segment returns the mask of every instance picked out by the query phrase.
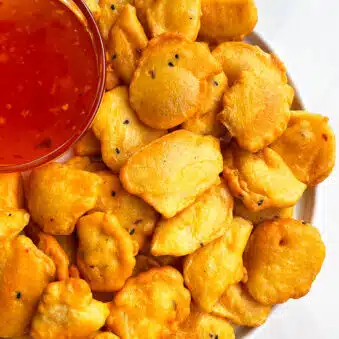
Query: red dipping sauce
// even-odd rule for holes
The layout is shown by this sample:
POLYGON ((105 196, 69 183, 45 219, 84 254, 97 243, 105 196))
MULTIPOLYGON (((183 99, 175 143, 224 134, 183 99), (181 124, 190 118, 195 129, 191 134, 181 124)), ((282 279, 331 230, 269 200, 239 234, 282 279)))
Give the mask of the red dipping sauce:
MULTIPOLYGON (((62 154, 88 127, 96 112, 102 96, 104 83, 104 52, 101 40, 93 19, 80 0, 74 1, 79 5, 80 11, 86 24, 68 7, 61 0, 0 0, 0 171, 5 169, 27 169, 33 165, 38 165, 62 154)), ((75 5, 72 1, 64 1, 75 5)))

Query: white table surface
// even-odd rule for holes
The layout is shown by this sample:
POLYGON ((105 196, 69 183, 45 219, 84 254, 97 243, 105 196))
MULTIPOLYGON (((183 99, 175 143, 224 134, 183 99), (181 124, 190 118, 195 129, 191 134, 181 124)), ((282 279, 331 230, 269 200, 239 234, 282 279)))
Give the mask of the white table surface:
MULTIPOLYGON (((284 62, 298 89, 305 105, 309 111, 323 114, 328 116, 339 141, 339 43, 338 39, 339 27, 339 0, 256 0, 259 11, 259 22, 256 29, 266 40, 284 62)), ((252 336, 257 339, 339 339, 339 226, 339 163, 330 177, 317 188, 317 204, 314 224, 320 229, 327 248, 327 256, 321 272, 313 285, 311 292, 302 299, 291 301, 279 307, 272 315, 266 324, 252 336)))

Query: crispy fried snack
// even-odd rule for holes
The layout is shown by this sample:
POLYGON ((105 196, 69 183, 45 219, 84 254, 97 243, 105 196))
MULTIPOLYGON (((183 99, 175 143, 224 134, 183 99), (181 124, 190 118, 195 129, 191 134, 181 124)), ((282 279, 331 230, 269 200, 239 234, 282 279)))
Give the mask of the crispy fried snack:
POLYGON ((89 336, 89 339, 118 339, 120 338, 111 332, 96 332, 89 336))
POLYGON ((226 318, 238 325, 253 327, 259 326, 265 323, 271 311, 271 307, 263 305, 256 301, 247 291, 241 282, 237 284, 230 285, 223 294, 217 303, 213 308, 213 314, 222 317, 226 318))
POLYGON ((227 182, 233 196, 240 199, 248 210, 256 212, 269 208, 284 208, 294 206, 302 195, 306 188, 306 185, 297 180, 291 171, 277 153, 270 148, 266 148, 259 152, 254 154, 242 149, 233 142, 224 152, 224 170, 223 175, 227 182))
POLYGON ((0 210, 0 243, 14 239, 24 228, 29 222, 30 216, 25 210, 0 210))
POLYGON ((28 328, 37 306, 41 295, 48 283, 54 280, 55 271, 55 267, 51 259, 42 252, 36 248, 30 239, 24 236, 19 236, 11 241, 5 242, 1 241, 0 248, 0 337, 11 337, 23 335, 28 332, 28 328))
POLYGON ((171 339, 203 339, 207 338, 216 339, 234 339, 235 337, 233 328, 230 323, 226 320, 204 312, 198 310, 197 306, 192 306, 190 314, 183 324, 181 325, 179 330, 173 334, 171 334, 166 338, 171 339))
POLYGON ((111 214, 99 212, 96 212, 79 219, 77 226, 77 233, 79 241, 77 260, 78 267, 82 275, 89 284, 93 291, 111 292, 121 289, 127 280, 132 274, 135 264, 136 245, 132 240, 129 234, 119 223, 115 216, 111 214))
POLYGON ((92 172, 103 171, 108 169, 105 164, 101 161, 101 159, 97 160, 94 158, 89 157, 85 156, 74 156, 66 162, 66 165, 73 169, 84 170, 82 171, 92 172))
POLYGON ((118 76, 122 79, 124 83, 128 85, 131 81, 134 72, 137 66, 137 63, 141 55, 142 50, 147 46, 148 40, 143 28, 137 17, 135 7, 127 4, 124 8, 113 26, 110 32, 107 44, 107 50, 112 64, 118 76))
POLYGON ((148 271, 152 268, 156 267, 160 267, 160 265, 155 259, 150 256, 140 254, 136 256, 136 264, 134 268, 133 275, 134 276, 136 276, 143 272, 147 272, 148 271))
POLYGON ((182 130, 178 130, 160 138, 133 155, 122 169, 120 174, 120 178, 126 190, 133 194, 138 195, 151 205, 166 218, 172 217, 186 207, 193 203, 197 196, 202 193, 210 187, 217 181, 222 165, 222 158, 218 140, 213 137, 197 135, 188 131, 182 130))
POLYGON ((278 153, 293 172, 297 179, 309 186, 315 186, 327 178, 331 172, 334 166, 336 153, 335 136, 333 131, 329 125, 328 118, 318 114, 312 114, 302 111, 296 111, 291 113, 291 117, 287 129, 281 137, 273 144, 270 147, 278 153))
POLYGON ((97 0, 84 0, 85 3, 90 10, 95 20, 98 22, 100 18, 101 14, 101 9, 99 5, 97 0))
POLYGON ((242 280, 244 272, 242 255, 252 230, 252 224, 244 219, 236 217, 232 222, 224 235, 203 247, 186 257, 184 264, 184 277, 186 286, 188 287, 196 304, 203 310, 210 313, 218 300, 229 285, 236 283, 242 280))
POLYGON ((101 183, 101 178, 95 174, 80 170, 73 169, 68 166, 57 163, 51 163, 47 165, 33 170, 29 179, 27 197, 28 208, 31 214, 32 219, 41 227, 44 232, 56 235, 67 235, 73 232, 75 224, 80 217, 95 206, 101 183))
POLYGON ((190 293, 183 285, 183 279, 180 273, 171 267, 163 267, 152 269, 135 277, 130 278, 122 289, 116 295, 113 302, 110 315, 107 320, 107 327, 122 338, 145 339, 153 339, 160 338, 164 332, 175 331, 178 327, 187 317, 190 311, 190 293))
POLYGON ((106 64, 106 80, 105 89, 106 91, 110 91, 116 87, 119 86, 120 82, 120 80, 117 74, 117 72, 114 68, 111 61, 107 61, 106 64))
POLYGON ((138 15, 142 23, 146 28, 149 35, 153 38, 165 33, 178 33, 193 41, 196 40, 200 28, 201 6, 201 0, 188 0, 184 1, 180 0, 162 0, 158 1, 150 0, 135 0, 135 5, 137 9, 138 15))
POLYGON ((101 9, 101 14, 98 23, 101 34, 105 42, 107 40, 112 27, 118 18, 120 14, 125 6, 126 5, 132 2, 132 0, 114 0, 114 4, 112 0, 99 0, 99 5, 101 9))
POLYGON ((307 294, 309 291, 313 282, 320 270, 325 256, 325 248, 318 230, 312 226, 303 222, 292 219, 279 219, 281 220, 267 221, 262 223, 256 228, 251 236, 244 254, 244 264, 248 272, 248 279, 246 286, 251 295, 258 301, 265 305, 272 305, 284 302, 291 298, 297 299, 307 294))
POLYGON ((238 216, 250 221, 255 225, 264 221, 273 219, 284 218, 291 218, 293 215, 294 207, 284 208, 269 208, 255 212, 248 209, 243 204, 239 199, 235 199, 234 204, 234 216, 238 216))
POLYGON ((130 86, 130 99, 131 105, 141 120, 146 124, 154 128, 167 129, 177 126, 196 114, 201 113, 201 108, 206 98, 207 79, 222 72, 222 68, 212 56, 207 46, 203 44, 189 41, 179 35, 168 33, 152 40, 144 51, 137 68, 130 86))
POLYGON ((144 246, 146 238, 152 234, 159 215, 154 209, 141 199, 127 192, 122 186, 118 177, 111 172, 106 171, 96 173, 102 178, 103 182, 96 205, 95 210, 103 212, 112 212, 117 218, 121 226, 127 230, 133 239, 137 241, 140 249, 144 246))
POLYGON ((35 224, 31 222, 25 229, 25 233, 33 242, 37 247, 40 250, 44 253, 54 262, 56 270, 56 276, 57 280, 64 280, 69 278, 69 267, 70 263, 69 259, 67 255, 59 243, 54 236, 45 233, 41 231, 39 227, 35 224))
POLYGON ((158 224, 152 239, 151 254, 158 256, 164 255, 179 256, 183 256, 192 253, 197 249, 220 237, 226 232, 227 228, 232 221, 233 199, 228 190, 227 185, 223 182, 214 186, 199 197, 194 203, 172 218, 161 220, 158 224))
POLYGON ((160 137, 166 133, 165 131, 156 130, 142 124, 134 113, 129 104, 128 95, 128 91, 126 87, 119 87, 109 92, 105 93, 103 100, 92 126, 95 134, 101 142, 102 155, 104 163, 115 172, 119 172, 120 168, 126 163, 127 159, 143 146, 160 137))
POLYGON ((258 21, 257 10, 254 0, 201 0, 202 13, 199 37, 212 43, 216 43, 227 40, 238 40, 252 32, 258 21))
POLYGON ((35 339, 72 338, 86 338, 95 331, 99 330, 104 325, 109 312, 108 305, 93 299, 91 291, 88 285, 84 280, 72 278, 61 282, 55 282, 48 285, 41 298, 37 311, 32 321, 31 336, 35 339))
POLYGON ((224 104, 224 108, 218 117, 241 147, 251 152, 257 152, 277 139, 286 130, 290 115, 290 106, 293 100, 294 92, 292 88, 287 84, 276 83, 266 78, 257 76, 249 72, 242 72, 239 78, 231 88, 226 91, 223 100, 224 104))
POLYGON ((0 209, 19 209, 23 208, 24 204, 23 180, 20 173, 0 173, 0 209))
POLYGON ((258 76, 261 76, 274 82, 287 83, 287 76, 285 66, 275 55, 264 52, 260 47, 251 45, 244 42, 224 42, 219 45, 213 50, 212 54, 216 60, 220 63, 228 79, 230 85, 233 85, 235 81, 239 79, 241 72, 248 71, 258 76))
POLYGON ((82 156, 99 156, 101 153, 101 147, 100 142, 96 137, 92 129, 85 133, 85 135, 75 144, 74 149, 74 151, 75 155, 82 156))

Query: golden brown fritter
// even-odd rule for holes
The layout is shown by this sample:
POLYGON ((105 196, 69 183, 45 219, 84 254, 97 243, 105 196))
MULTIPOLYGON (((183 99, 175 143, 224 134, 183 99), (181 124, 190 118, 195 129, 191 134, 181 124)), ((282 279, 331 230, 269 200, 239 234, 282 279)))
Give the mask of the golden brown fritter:
POLYGON ((69 159, 66 163, 66 165, 73 169, 76 169, 85 171, 90 172, 94 172, 106 170, 108 169, 101 159, 97 159, 93 157, 83 156, 73 156, 73 157, 69 159))
POLYGON ((118 76, 116 71, 113 66, 111 60, 110 61, 106 61, 106 78, 105 89, 106 91, 110 91, 120 85, 120 80, 118 76))
POLYGON ((11 337, 23 335, 29 331, 29 326, 39 301, 40 297, 48 283, 54 280, 55 274, 55 267, 51 259, 38 249, 35 246, 29 238, 21 235, 8 242, 0 241, 0 301, 0 337, 11 337))
POLYGON ((0 173, 0 209, 19 209, 23 208, 24 204, 23 181, 22 177, 20 173, 0 173))
POLYGON ((27 197, 28 208, 31 214, 32 219, 41 227, 44 232, 56 235, 67 235, 72 233, 76 223, 79 218, 95 206, 99 191, 102 182, 100 177, 95 174, 80 170, 73 169, 68 166, 57 163, 51 163, 42 167, 33 170, 29 179, 27 197))
POLYGON ((195 202, 184 210, 172 218, 161 220, 158 224, 152 239, 151 254, 158 256, 166 255, 177 256, 183 256, 192 253, 197 249, 222 236, 226 231, 232 220, 233 199, 228 190, 227 185, 223 182, 217 184, 197 198, 195 202))
POLYGON ((212 54, 216 60, 220 63, 228 79, 230 85, 233 85, 234 83, 240 76, 242 71, 247 71, 272 81, 287 84, 287 76, 284 64, 273 54, 266 53, 259 47, 243 42, 224 42, 219 45, 213 50, 212 54))
POLYGON ((309 224, 293 219, 281 219, 277 220, 264 222, 257 226, 250 238, 244 254, 244 264, 248 273, 248 279, 246 287, 252 296, 259 302, 266 305, 272 305, 284 302, 291 298, 297 299, 307 294, 309 291, 313 282, 320 270, 325 256, 325 248, 318 230, 309 224))
POLYGON ((25 210, 0 210, 0 243, 14 239, 24 228, 29 222, 30 216, 25 210))
POLYGON ((327 178, 331 172, 335 164, 336 150, 335 135, 328 122, 328 118, 318 114, 313 114, 302 111, 293 111, 287 129, 281 137, 274 143, 270 147, 279 154, 295 175, 299 180, 309 186, 315 186, 327 178))
POLYGON ((130 278, 122 289, 116 294, 111 307, 111 313, 107 320, 107 326, 122 339, 132 338, 135 339, 156 339, 162 337, 164 333, 175 331, 190 313, 190 294, 183 284, 183 279, 180 273, 171 267, 163 267, 152 269, 135 277, 130 278))
POLYGON ((100 142, 96 137, 93 132, 90 128, 84 135, 75 145, 74 147, 74 151, 75 155, 82 156, 99 156, 101 153, 101 147, 100 142))
POLYGON ((223 236, 204 246, 187 256, 184 262, 184 275, 185 283, 190 291, 195 302, 201 309, 207 312, 211 312, 216 303, 228 286, 238 282, 242 280, 244 272, 242 255, 252 230, 252 224, 244 219, 238 217, 233 219, 226 232, 223 236))
POLYGON ((119 77, 123 80, 124 83, 128 85, 130 83, 142 51, 148 45, 148 40, 143 28, 137 17, 135 7, 127 4, 124 8, 110 31, 107 47, 107 51, 114 69, 119 77))
POLYGON ((118 339, 120 338, 111 332, 96 332, 89 336, 89 339, 118 339))
POLYGON ((249 152, 240 148, 236 143, 232 143, 223 153, 224 159, 224 170, 223 175, 228 185, 233 196, 240 199, 248 210, 256 212, 270 208, 284 208, 294 206, 301 197, 307 186, 299 181, 298 181, 279 155, 270 148, 266 148, 255 154, 249 152))
POLYGON ((71 278, 67 280, 59 282, 55 282, 48 285, 42 296, 36 313, 32 321, 31 336, 35 339, 72 338, 87 338, 89 335, 98 330, 105 324, 106 319, 109 314, 109 309, 108 305, 93 299, 91 291, 88 285, 84 280, 71 278))
POLYGON ((122 288, 126 281, 132 274, 135 264, 135 256, 139 246, 133 242, 128 232, 121 226, 116 218, 113 214, 96 212, 80 218, 77 224, 77 233, 79 241, 77 260, 78 267, 82 275, 89 284, 93 291, 111 292, 116 291, 122 288))
POLYGON ((213 314, 222 317, 227 318, 235 324, 243 326, 256 327, 265 323, 271 311, 271 307, 263 305, 256 301, 248 292, 241 282, 237 284, 230 285, 213 308, 213 314))
POLYGON ((134 154, 137 150, 165 134, 165 131, 156 130, 142 124, 129 105, 128 92, 127 87, 118 87, 113 90, 105 94, 99 110, 92 125, 94 133, 101 142, 101 147, 103 160, 107 166, 115 172, 118 173, 120 169, 126 162, 129 157, 134 154))
POLYGON ((201 0, 162 0, 158 1, 150 0, 135 0, 135 5, 137 9, 138 15, 142 23, 146 29, 150 37, 154 38, 164 33, 177 33, 183 35, 188 39, 194 41, 197 37, 200 28, 201 6, 201 0))
POLYGON ((101 13, 101 9, 99 5, 97 0, 84 0, 85 3, 90 10, 95 20, 98 22, 99 18, 100 20, 101 13))
POLYGON ((197 196, 202 193, 210 187, 218 180, 222 165, 222 158, 218 140, 213 137, 197 135, 188 131, 182 130, 178 130, 167 135, 153 142, 139 151, 130 158, 122 169, 120 174, 120 178, 127 191, 142 198, 151 205, 166 218, 172 217, 186 207, 193 203, 197 196))
POLYGON ((128 193, 122 186, 119 177, 110 172, 106 171, 104 172, 97 172, 103 181, 95 208, 95 210, 105 212, 112 212, 117 218, 120 225, 128 231, 132 238, 138 242, 140 250, 142 249, 146 240, 146 237, 152 234, 158 218, 157 212, 150 206, 140 198, 128 193))
POLYGON ((256 6, 254 0, 201 0, 202 13, 201 22, 201 26, 199 36, 202 39, 212 43, 216 43, 228 40, 238 40, 249 34, 255 27, 258 19, 256 6))
POLYGON ((177 126, 196 114, 201 113, 201 107, 206 98, 207 79, 222 72, 222 68, 212 56, 207 46, 203 44, 190 41, 179 35, 168 33, 152 40, 144 51, 137 68, 130 86, 130 99, 131 105, 141 120, 146 124, 154 128, 167 129, 177 126))
POLYGON ((223 99, 224 107, 218 117, 241 147, 251 152, 257 152, 277 139, 286 130, 290 115, 290 106, 293 100, 294 93, 293 89, 289 85, 272 81, 264 77, 260 77, 250 72, 242 72, 239 78, 231 88, 226 91, 223 99))

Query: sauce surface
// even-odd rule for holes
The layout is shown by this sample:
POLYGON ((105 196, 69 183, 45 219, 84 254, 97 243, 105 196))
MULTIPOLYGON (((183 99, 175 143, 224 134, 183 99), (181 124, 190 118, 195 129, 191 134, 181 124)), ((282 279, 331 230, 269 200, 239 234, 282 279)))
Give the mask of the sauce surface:
POLYGON ((16 165, 29 162, 47 154, 61 146, 75 134, 79 134, 88 121, 96 95, 99 75, 99 68, 92 38, 90 34, 74 13, 58 0, 0 0, 0 165, 16 165))

